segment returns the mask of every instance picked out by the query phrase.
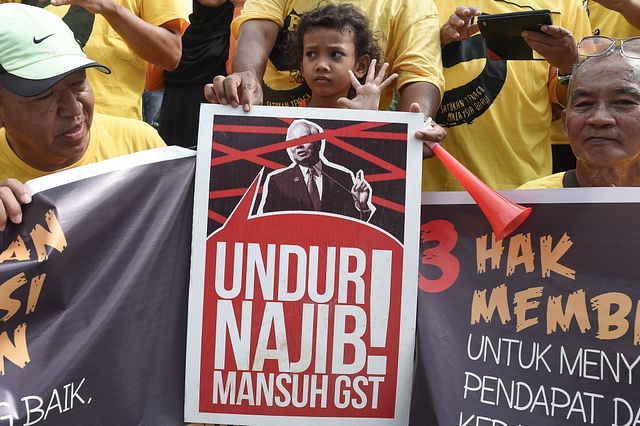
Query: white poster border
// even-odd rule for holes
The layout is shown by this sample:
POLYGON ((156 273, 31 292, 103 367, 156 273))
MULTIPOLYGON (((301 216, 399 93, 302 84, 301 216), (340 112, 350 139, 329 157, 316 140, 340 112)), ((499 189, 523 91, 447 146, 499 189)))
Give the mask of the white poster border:
POLYGON ((250 112, 228 106, 201 104, 195 186, 191 272, 189 300, 185 389, 185 421, 201 423, 245 424, 275 426, 324 425, 329 420, 334 426, 351 425, 383 426, 408 424, 415 343, 415 331, 419 241, 422 144, 413 134, 422 127, 423 115, 418 113, 378 111, 254 106, 250 112), (203 413, 199 411, 202 325, 204 290, 204 274, 206 259, 207 219, 211 153, 214 118, 215 114, 230 115, 248 115, 258 117, 270 117, 387 122, 407 124, 407 166, 406 175, 403 286, 395 412, 394 418, 383 419, 373 418, 241 415, 217 413, 203 413))

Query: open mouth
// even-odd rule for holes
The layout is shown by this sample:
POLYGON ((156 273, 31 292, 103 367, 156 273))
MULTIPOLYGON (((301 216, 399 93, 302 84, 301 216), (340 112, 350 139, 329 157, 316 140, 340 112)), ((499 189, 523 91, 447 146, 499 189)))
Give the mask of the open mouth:
POLYGON ((66 138, 77 138, 81 136, 82 136, 84 128, 84 123, 82 123, 75 126, 69 130, 60 135, 66 138))

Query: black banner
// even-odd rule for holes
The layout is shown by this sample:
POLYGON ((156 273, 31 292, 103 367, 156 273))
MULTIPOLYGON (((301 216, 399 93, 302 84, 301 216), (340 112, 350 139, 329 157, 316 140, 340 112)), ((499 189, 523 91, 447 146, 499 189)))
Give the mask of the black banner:
POLYGON ((183 425, 185 346, 195 158, 193 156, 118 170, 65 184, 36 194, 32 203, 24 208, 24 220, 20 226, 11 225, 0 236, 0 425, 183 425))
POLYGON ((557 201, 545 199, 545 191, 532 192, 528 199, 536 199, 531 216, 511 235, 498 243, 492 238, 491 227, 475 204, 435 204, 422 206, 421 271, 418 305, 418 359, 412 403, 411 425, 599 425, 628 426, 640 423, 640 349, 640 261, 640 228, 635 225, 640 208, 638 192, 629 188, 624 192, 608 192, 608 202, 589 201, 598 193, 575 190, 550 191, 557 201))

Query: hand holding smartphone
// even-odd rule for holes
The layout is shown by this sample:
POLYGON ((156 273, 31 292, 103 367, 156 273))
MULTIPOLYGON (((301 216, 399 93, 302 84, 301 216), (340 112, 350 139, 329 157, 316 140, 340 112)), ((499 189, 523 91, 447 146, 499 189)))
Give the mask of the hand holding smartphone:
POLYGON ((483 14, 478 17, 478 23, 481 34, 485 41, 489 58, 495 60, 523 60, 544 59, 533 51, 521 36, 522 31, 540 31, 541 25, 552 25, 553 23, 550 10, 546 9, 530 11, 495 14, 483 14))

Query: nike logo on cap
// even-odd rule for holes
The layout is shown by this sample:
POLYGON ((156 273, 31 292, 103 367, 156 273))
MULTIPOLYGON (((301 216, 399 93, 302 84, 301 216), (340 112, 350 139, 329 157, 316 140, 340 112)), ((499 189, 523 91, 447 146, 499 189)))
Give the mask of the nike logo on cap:
POLYGON ((40 43, 46 39, 54 35, 54 33, 52 33, 42 38, 38 39, 34 36, 33 41, 35 44, 39 44, 40 43))

